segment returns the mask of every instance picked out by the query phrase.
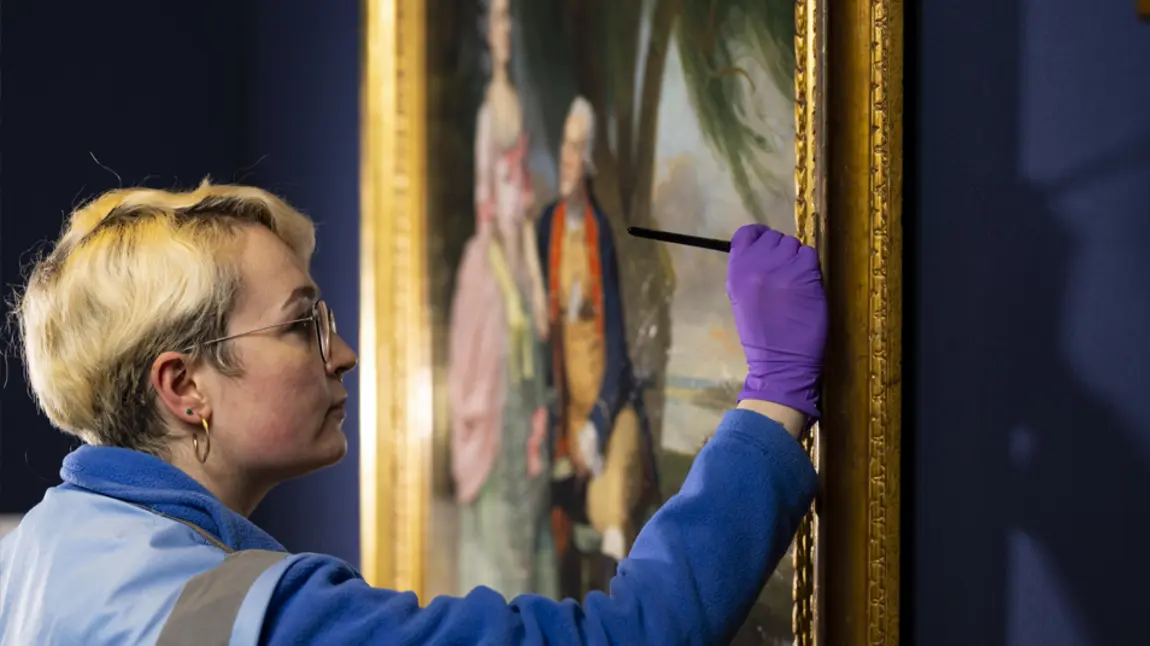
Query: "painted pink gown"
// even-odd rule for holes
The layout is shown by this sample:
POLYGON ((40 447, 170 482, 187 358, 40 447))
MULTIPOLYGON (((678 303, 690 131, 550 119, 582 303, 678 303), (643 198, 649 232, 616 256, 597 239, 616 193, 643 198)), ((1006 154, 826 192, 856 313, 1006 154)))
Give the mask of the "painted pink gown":
POLYGON ((501 148, 493 135, 489 104, 484 103, 479 112, 476 141, 476 193, 477 231, 464 249, 452 305, 448 373, 452 466, 460 512, 459 588, 462 593, 482 584, 511 598, 523 592, 557 596, 557 568, 549 522, 549 470, 546 445, 535 454, 543 463, 528 471, 528 444, 534 430, 545 425, 543 347, 532 326, 531 293, 526 272, 510 271, 495 233, 497 217, 523 223, 532 188, 526 166, 527 137, 521 133, 510 147, 501 148))

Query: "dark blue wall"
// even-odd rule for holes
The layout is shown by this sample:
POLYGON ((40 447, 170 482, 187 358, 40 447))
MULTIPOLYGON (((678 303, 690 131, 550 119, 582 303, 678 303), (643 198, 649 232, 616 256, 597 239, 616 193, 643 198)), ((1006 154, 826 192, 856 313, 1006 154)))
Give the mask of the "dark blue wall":
POLYGON ((1077 0, 932 0, 918 5, 918 35, 908 53, 912 107, 921 110, 909 126, 908 190, 911 351, 908 381, 914 414, 909 430, 914 464, 906 490, 914 523, 908 528, 910 632, 913 644, 1042 646, 1149 643, 1150 525, 1150 231, 1150 26, 1137 22, 1132 1, 1088 2, 1077 0))
MULTIPOLYGON (((64 215, 83 200, 120 184, 120 180, 91 157, 118 173, 124 184, 146 183, 153 186, 193 185, 209 173, 217 180, 230 180, 236 171, 254 162, 249 141, 251 15, 245 3, 232 0, 200 0, 194 4, 129 0, 61 4, 32 0, 5 0, 2 28, 3 56, 0 148, 3 152, 3 191, 0 195, 0 276, 6 302, 20 278, 34 246, 59 234, 64 215)), ((0 392, 0 513, 22 512, 40 500, 46 487, 57 483, 60 459, 75 443, 51 428, 29 398, 18 358, 6 359, 6 379, 0 392)))
MULTIPOLYGON (((6 297, 19 282, 30 247, 59 233, 63 215, 82 200, 121 182, 91 159, 90 153, 119 174, 125 184, 192 185, 209 173, 215 180, 253 183, 278 192, 317 220, 320 234, 312 271, 338 317, 341 332, 354 347, 358 337, 358 167, 359 3, 355 0, 201 0, 190 4, 139 0, 69 4, 65 21, 56 2, 4 1, 2 97, 3 192, 0 196, 0 274, 6 297)), ((346 379, 352 398, 345 427, 352 447, 340 466, 280 487, 261 507, 254 519, 295 551, 326 551, 358 564, 358 505, 357 376, 346 379)), ((45 488, 58 482, 59 460, 76 443, 53 430, 28 397, 18 358, 9 357, 0 410, 0 513, 20 513, 39 501, 45 488)))

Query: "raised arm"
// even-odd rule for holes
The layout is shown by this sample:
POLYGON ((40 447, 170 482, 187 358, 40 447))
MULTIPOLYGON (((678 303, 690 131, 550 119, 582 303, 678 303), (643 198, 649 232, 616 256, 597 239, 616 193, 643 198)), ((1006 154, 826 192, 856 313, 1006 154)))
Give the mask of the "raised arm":
POLYGON ((815 255, 793 240, 761 227, 747 227, 733 241, 728 289, 748 355, 749 375, 740 410, 729 411, 692 466, 682 488, 647 522, 606 593, 592 592, 582 603, 525 595, 508 602, 490 589, 478 588, 462 598, 440 597, 422 609, 414 595, 370 588, 349 566, 329 557, 311 556, 298 561, 281 580, 266 618, 262 643, 441 644, 726 644, 744 622, 757 595, 789 545, 814 496, 817 475, 794 437, 814 408, 814 400, 794 399, 811 377, 804 366, 821 364, 822 344, 807 341, 825 338, 825 308, 815 255), (784 402, 756 398, 779 391, 784 402))
POLYGON ((607 593, 592 592, 582 604, 524 595, 507 602, 492 589, 478 588, 463 598, 439 597, 421 609, 415 595, 370 588, 350 567, 331 557, 311 556, 292 567, 281 581, 265 624, 265 644, 449 644, 552 645, 615 644, 725 644, 744 622, 758 594, 788 546, 813 497, 816 479, 811 463, 796 442, 777 424, 753 411, 728 412, 712 439, 701 451, 681 489, 651 519, 640 534, 629 557, 622 561, 607 593))

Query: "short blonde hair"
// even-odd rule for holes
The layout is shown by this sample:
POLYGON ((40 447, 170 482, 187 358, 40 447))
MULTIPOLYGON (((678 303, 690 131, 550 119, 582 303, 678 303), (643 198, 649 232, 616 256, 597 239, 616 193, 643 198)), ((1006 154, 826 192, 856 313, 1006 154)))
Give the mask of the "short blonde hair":
POLYGON ((254 187, 210 184, 206 179, 196 190, 181 192, 139 188, 110 190, 73 212, 53 249, 33 266, 26 288, 15 305, 28 381, 39 405, 54 425, 90 444, 118 446, 158 454, 166 452, 167 436, 150 382, 151 365, 161 352, 189 350, 192 360, 204 359, 225 373, 239 374, 228 343, 197 345, 226 334, 228 320, 241 285, 236 242, 244 226, 264 226, 275 234, 306 263, 315 247, 315 228, 309 219, 272 194, 254 187))

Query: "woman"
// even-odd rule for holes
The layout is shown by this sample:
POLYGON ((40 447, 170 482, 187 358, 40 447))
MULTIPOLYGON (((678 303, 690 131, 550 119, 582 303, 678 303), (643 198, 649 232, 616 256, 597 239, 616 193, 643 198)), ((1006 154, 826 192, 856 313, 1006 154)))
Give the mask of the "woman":
POLYGON ((678 493, 646 524, 612 584, 610 595, 592 592, 581 604, 524 594, 510 602, 482 587, 461 598, 435 598, 423 609, 413 594, 371 588, 348 564, 321 554, 290 554, 245 518, 276 483, 333 464, 345 453, 343 376, 356 362, 307 271, 315 230, 304 216, 258 188, 203 185, 186 194, 134 188, 106 194, 74 213, 50 254, 35 265, 18 307, 26 369, 38 402, 53 424, 85 441, 62 465, 63 485, 53 488, 0 545, 0 643, 38 645, 211 644, 718 644, 733 636, 813 499, 817 477, 796 440, 813 408, 826 328, 825 307, 815 251, 762 226, 745 227, 732 240, 728 287, 749 366, 742 402, 723 419, 678 493))
POLYGON ((460 510, 458 570, 461 590, 484 585, 510 598, 527 592, 558 598, 558 568, 548 517, 550 477, 546 433, 545 384, 542 343, 547 331, 546 311, 530 210, 534 201, 526 158, 528 147, 518 96, 509 76, 511 23, 509 0, 492 0, 486 24, 493 72, 478 114, 475 145, 477 230, 462 254, 451 314, 448 374, 452 468, 460 510))

